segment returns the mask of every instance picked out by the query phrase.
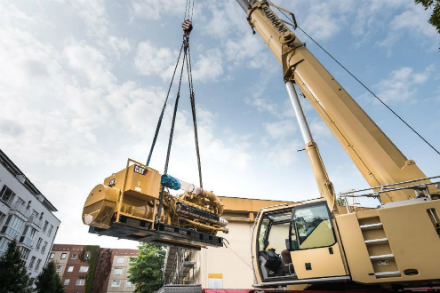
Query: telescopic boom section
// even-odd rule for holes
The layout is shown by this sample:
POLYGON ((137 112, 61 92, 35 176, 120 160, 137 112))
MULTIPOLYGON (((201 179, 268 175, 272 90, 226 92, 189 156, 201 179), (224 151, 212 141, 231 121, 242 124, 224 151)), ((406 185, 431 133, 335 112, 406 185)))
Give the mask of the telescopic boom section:
MULTIPOLYGON (((416 179, 425 178, 425 174, 419 169, 413 160, 408 160, 402 153, 323 66, 275 13, 271 9, 267 1, 256 1, 236 0, 247 13, 249 23, 261 37, 283 67, 285 82, 293 81, 309 101, 349 155, 371 187, 384 185, 416 179)), ((414 192, 410 190, 403 190, 381 194, 380 198, 382 203, 393 202, 415 198, 414 192)))

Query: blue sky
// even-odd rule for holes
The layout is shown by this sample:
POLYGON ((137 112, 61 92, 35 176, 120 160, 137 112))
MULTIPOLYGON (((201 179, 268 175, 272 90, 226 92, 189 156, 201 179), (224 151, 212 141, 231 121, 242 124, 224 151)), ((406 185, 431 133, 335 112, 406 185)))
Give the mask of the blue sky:
MULTIPOLYGON (((185 0, 144 0, 94 1, 78 0, 12 1, 0 0, 0 138, 0 146, 60 211, 56 215, 63 221, 56 242, 99 244, 106 247, 132 247, 137 244, 87 234, 87 227, 81 223, 82 206, 89 191, 106 177, 124 167, 128 157, 142 162, 146 160, 156 124, 182 40, 181 22, 184 16, 185 0)), ((282 79, 281 68, 258 35, 253 36, 242 9, 232 0, 196 0, 191 38, 194 84, 198 109, 200 145, 205 188, 212 190, 218 195, 284 200, 315 198, 318 194, 306 154, 298 151, 303 145, 282 79)), ((438 115, 440 111, 440 37, 427 21, 431 13, 407 0, 380 1, 376 0, 279 0, 274 2, 294 12, 301 27, 310 34, 436 146, 440 148, 438 115)), ((306 37, 298 31, 298 36, 396 144, 408 158, 414 159, 427 175, 437 175, 438 157, 306 37)), ((337 193, 352 188, 364 188, 368 185, 305 99, 303 106, 337 193)), ((188 94, 184 85, 169 173, 188 182, 198 182, 188 94)), ((162 172, 172 109, 169 105, 151 166, 162 172)), ((170 103, 174 101, 175 90, 170 103)))

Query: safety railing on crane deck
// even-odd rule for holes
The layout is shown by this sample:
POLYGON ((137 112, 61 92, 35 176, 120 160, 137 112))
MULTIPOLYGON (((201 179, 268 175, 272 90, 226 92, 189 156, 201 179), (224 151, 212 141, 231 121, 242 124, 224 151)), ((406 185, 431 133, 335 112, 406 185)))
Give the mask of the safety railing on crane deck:
MULTIPOLYGON (((440 176, 435 176, 433 177, 429 177, 400 182, 396 183, 378 186, 357 190, 348 190, 348 191, 339 193, 339 198, 343 200, 346 207, 348 213, 355 211, 360 204, 359 199, 362 198, 373 198, 378 200, 380 208, 385 205, 379 200, 381 194, 397 191, 406 190, 413 190, 416 194, 416 200, 424 198, 429 200, 434 199, 440 199, 440 176), (439 194, 432 194, 429 188, 430 186, 434 186, 439 190, 439 194), (421 183, 417 184, 416 182, 427 181, 431 181, 428 183, 421 183)), ((386 205, 395 204, 393 203, 389 203, 386 205)))

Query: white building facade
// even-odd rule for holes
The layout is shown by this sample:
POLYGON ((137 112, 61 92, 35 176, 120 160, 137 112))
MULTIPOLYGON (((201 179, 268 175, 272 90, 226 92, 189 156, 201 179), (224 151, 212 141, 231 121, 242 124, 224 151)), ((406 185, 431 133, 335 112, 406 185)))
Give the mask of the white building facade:
POLYGON ((28 272, 32 278, 36 278, 41 272, 48 258, 50 252, 60 224, 60 220, 53 214, 57 210, 26 177, 21 171, 6 155, 1 149, 0 152, 0 256, 7 252, 8 244, 15 239, 20 250, 22 260, 25 261, 28 272))

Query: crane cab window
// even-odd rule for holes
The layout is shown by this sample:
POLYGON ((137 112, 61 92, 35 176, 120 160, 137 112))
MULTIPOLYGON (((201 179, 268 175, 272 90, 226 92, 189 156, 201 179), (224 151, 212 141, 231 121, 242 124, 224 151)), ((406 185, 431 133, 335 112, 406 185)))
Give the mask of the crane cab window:
POLYGON ((289 250, 290 240, 289 240, 291 217, 292 219, 292 209, 286 209, 288 210, 283 210, 265 213, 260 221, 258 233, 258 241, 257 245, 259 268, 261 274, 264 280, 281 278, 294 276, 294 272, 289 250))
POLYGON ((301 249, 307 249, 331 246, 336 242, 330 218, 329 212, 325 204, 296 208, 293 217, 293 224, 291 227, 291 235, 296 234, 298 239, 292 239, 292 250, 301 249))

